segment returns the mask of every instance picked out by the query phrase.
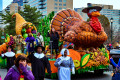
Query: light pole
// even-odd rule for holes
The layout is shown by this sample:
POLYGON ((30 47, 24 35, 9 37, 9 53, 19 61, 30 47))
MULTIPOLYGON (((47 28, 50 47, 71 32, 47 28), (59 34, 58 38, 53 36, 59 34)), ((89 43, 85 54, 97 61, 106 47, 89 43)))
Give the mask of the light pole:
POLYGON ((112 43, 112 38, 113 40, 112 33, 113 35, 112 30, 113 22, 113 18, 110 19, 111 25, 111 45, 112 43))

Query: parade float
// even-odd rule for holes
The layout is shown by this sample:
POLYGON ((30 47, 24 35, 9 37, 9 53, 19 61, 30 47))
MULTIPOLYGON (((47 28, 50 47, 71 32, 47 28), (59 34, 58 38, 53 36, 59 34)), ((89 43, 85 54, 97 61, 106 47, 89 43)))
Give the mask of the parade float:
MULTIPOLYGON (((75 48, 73 49, 69 49, 70 54, 69 56, 73 58, 74 64, 76 68, 76 73, 80 74, 81 73, 89 71, 94 71, 98 73, 100 72, 100 74, 104 72, 102 71, 108 69, 109 61, 109 52, 103 45, 103 44, 107 39, 107 35, 104 30, 102 26, 97 17, 100 16, 100 12, 99 12, 102 8, 98 6, 94 7, 88 7, 82 10, 82 12, 86 13, 90 19, 90 21, 88 22, 84 21, 80 15, 76 12, 75 11, 70 9, 64 10, 59 11, 53 18, 51 22, 50 28, 55 28, 55 29, 58 33, 60 36, 60 41, 64 41, 71 42, 74 44, 75 48)), ((60 54, 59 53, 58 58, 62 55, 60 54)), ((52 66, 54 66, 53 64, 52 66)))
MULTIPOLYGON (((104 30, 102 26, 97 17, 100 16, 100 12, 99 11, 103 8, 96 6, 98 7, 90 7, 83 9, 84 14, 85 13, 89 16, 90 20, 89 22, 84 21, 80 15, 76 12, 75 11, 70 9, 62 10, 55 14, 53 18, 50 19, 49 17, 47 18, 45 17, 40 23, 38 31, 42 33, 43 36, 46 43, 45 44, 47 53, 46 56, 54 56, 52 55, 51 55, 49 50, 48 47, 50 39, 47 36, 47 31, 52 28, 56 28, 55 29, 58 33, 60 37, 59 43, 60 45, 61 46, 64 40, 65 41, 70 42, 74 44, 74 49, 69 49, 69 53, 71 53, 67 56, 69 56, 73 59, 76 70, 76 73, 80 74, 81 73, 89 71, 103 70, 108 68, 109 62, 109 51, 104 47, 100 47, 107 39, 107 35, 104 30), (44 26, 43 27, 42 21, 44 22, 44 26)), ((31 23, 30 22, 26 22, 22 16, 20 14, 16 13, 11 17, 17 16, 16 17, 16 33, 17 37, 19 35, 22 40, 18 41, 16 37, 7 35, 6 38, 5 43, 0 46, 0 55, 2 52, 6 52, 6 47, 9 45, 11 45, 15 47, 17 45, 13 45, 19 43, 25 45, 25 43, 24 41, 26 37, 27 39, 28 33, 32 33, 32 34, 36 39, 36 34, 37 30, 35 26, 31 23), (16 42, 17 41, 19 42, 16 42)), ((57 77, 57 69, 54 65, 54 64, 56 60, 55 58, 53 59, 49 59, 49 60, 51 66, 52 76, 50 77, 55 78, 57 77)), ((62 55, 60 53, 57 58, 58 58, 62 55)), ((21 55, 22 55, 22 53, 18 53, 21 55)), ((47 75, 47 70, 46 72, 46 77, 47 75)), ((18 49, 18 50, 19 51, 21 48, 18 49)), ((18 54, 16 55, 18 56, 18 54)))

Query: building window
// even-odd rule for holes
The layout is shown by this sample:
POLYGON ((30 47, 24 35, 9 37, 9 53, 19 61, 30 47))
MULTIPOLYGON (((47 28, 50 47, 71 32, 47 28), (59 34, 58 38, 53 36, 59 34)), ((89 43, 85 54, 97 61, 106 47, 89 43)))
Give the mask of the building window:
POLYGON ((63 7, 59 7, 59 10, 63 9, 61 8, 63 7))
POLYGON ((54 11, 54 13, 57 13, 57 11, 54 11))
POLYGON ((62 6, 61 2, 59 5, 60 6, 62 6))
POLYGON ((57 6, 59 4, 56 3, 53 5, 57 6))
POLYGON ((54 7, 54 9, 57 9, 57 7, 54 7))
POLYGON ((59 2, 62 2, 62 0, 59 0, 59 2))
POLYGON ((57 2, 59 0, 53 0, 57 2))
POLYGON ((65 7, 62 9, 67 9, 65 7))
POLYGON ((66 4, 63 4, 63 6, 66 6, 66 4))
POLYGON ((66 2, 66 0, 63 0, 63 2, 66 2))

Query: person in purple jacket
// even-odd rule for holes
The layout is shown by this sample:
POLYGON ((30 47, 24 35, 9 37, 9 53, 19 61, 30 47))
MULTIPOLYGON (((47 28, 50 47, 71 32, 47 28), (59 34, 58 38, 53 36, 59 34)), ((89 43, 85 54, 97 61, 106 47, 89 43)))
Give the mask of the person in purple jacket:
POLYGON ((27 49, 30 55, 31 52, 34 52, 34 44, 35 38, 31 35, 33 34, 29 33, 27 39, 26 37, 25 42, 27 42, 27 49))
POLYGON ((34 77, 30 69, 31 68, 27 66, 27 58, 25 56, 21 55, 20 55, 16 58, 15 63, 15 65, 10 68, 4 80, 34 80, 34 77))

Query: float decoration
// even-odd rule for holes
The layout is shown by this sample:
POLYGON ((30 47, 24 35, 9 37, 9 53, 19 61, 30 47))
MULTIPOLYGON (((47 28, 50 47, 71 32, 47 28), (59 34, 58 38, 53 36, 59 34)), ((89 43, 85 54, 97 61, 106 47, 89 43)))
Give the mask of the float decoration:
POLYGON ((90 54, 85 54, 81 59, 81 67, 85 66, 88 62, 90 57, 90 54))
POLYGON ((50 23, 54 15, 54 11, 50 13, 49 13, 47 17, 46 15, 43 19, 42 17, 38 28, 38 32, 42 32, 41 33, 44 39, 45 45, 45 46, 48 45, 49 45, 50 37, 47 37, 47 33, 49 29, 50 31, 50 23))
MULTIPOLYGON (((79 52, 76 51, 72 49, 69 49, 69 55, 67 55, 73 59, 73 61, 76 60, 81 61, 81 57, 79 53, 79 52)), ((58 56, 58 58, 62 56, 60 53, 58 56)))
POLYGON ((26 22, 22 16, 18 13, 16 13, 11 17, 15 17, 16 15, 16 25, 15 30, 16 28, 16 33, 17 35, 21 35, 24 39, 26 38, 28 33, 36 34, 37 30, 35 26, 31 23, 30 22, 26 22))
MULTIPOLYGON (((75 46, 75 52, 73 52, 69 50, 70 54, 69 56, 72 57, 73 60, 76 67, 76 71, 79 73, 80 73, 91 70, 94 71, 92 70, 104 69, 108 68, 109 62, 109 52, 104 48, 99 48, 107 39, 107 34, 106 34, 97 17, 100 16, 100 12, 99 12, 102 8, 98 6, 96 7, 88 7, 84 9, 83 10, 84 13, 88 13, 87 14, 90 19, 90 21, 88 22, 84 21, 80 15, 76 12, 74 10, 68 9, 59 11, 53 18, 51 22, 50 28, 55 28, 55 29, 58 33, 60 37, 60 41, 65 41, 73 43, 75 46), (76 57, 76 56, 76 52, 77 52, 78 52, 79 56, 76 57), (80 56, 80 59, 76 58, 80 56), (79 64, 81 65, 76 65, 79 64)), ((62 56, 59 53, 58 57, 62 56)))
POLYGON ((0 58, 0 68, 3 67, 1 68, 6 68, 7 64, 7 59, 2 59, 1 55, 0 58))
MULTIPOLYGON (((99 33, 95 33, 97 32, 92 28, 93 26, 88 23, 89 22, 84 21, 80 15, 76 12, 74 10, 68 9, 66 10, 62 10, 59 12, 54 16, 52 21, 51 22, 51 27, 55 28, 55 29, 59 34, 62 40, 63 40, 74 43, 76 50, 79 50, 81 48, 86 48, 84 49, 91 47, 98 47, 102 44, 107 40, 107 36, 103 29, 103 27, 101 25, 99 26, 96 24, 94 24, 94 28, 96 25, 96 27, 101 27, 101 31, 99 33), (63 36, 64 38, 64 39, 62 38, 63 36)), ((96 12, 95 14, 98 15, 98 16, 94 16, 93 13, 89 14, 90 18, 90 23, 93 22, 94 22, 93 16, 94 17, 95 17, 95 21, 96 19, 98 20, 98 18, 97 18, 99 15, 101 14, 97 14, 100 12, 96 12)), ((100 23, 101 22, 97 21, 96 23, 100 23)))
POLYGON ((13 46, 14 44, 14 40, 12 36, 10 36, 10 41, 8 42, 8 46, 13 46))

